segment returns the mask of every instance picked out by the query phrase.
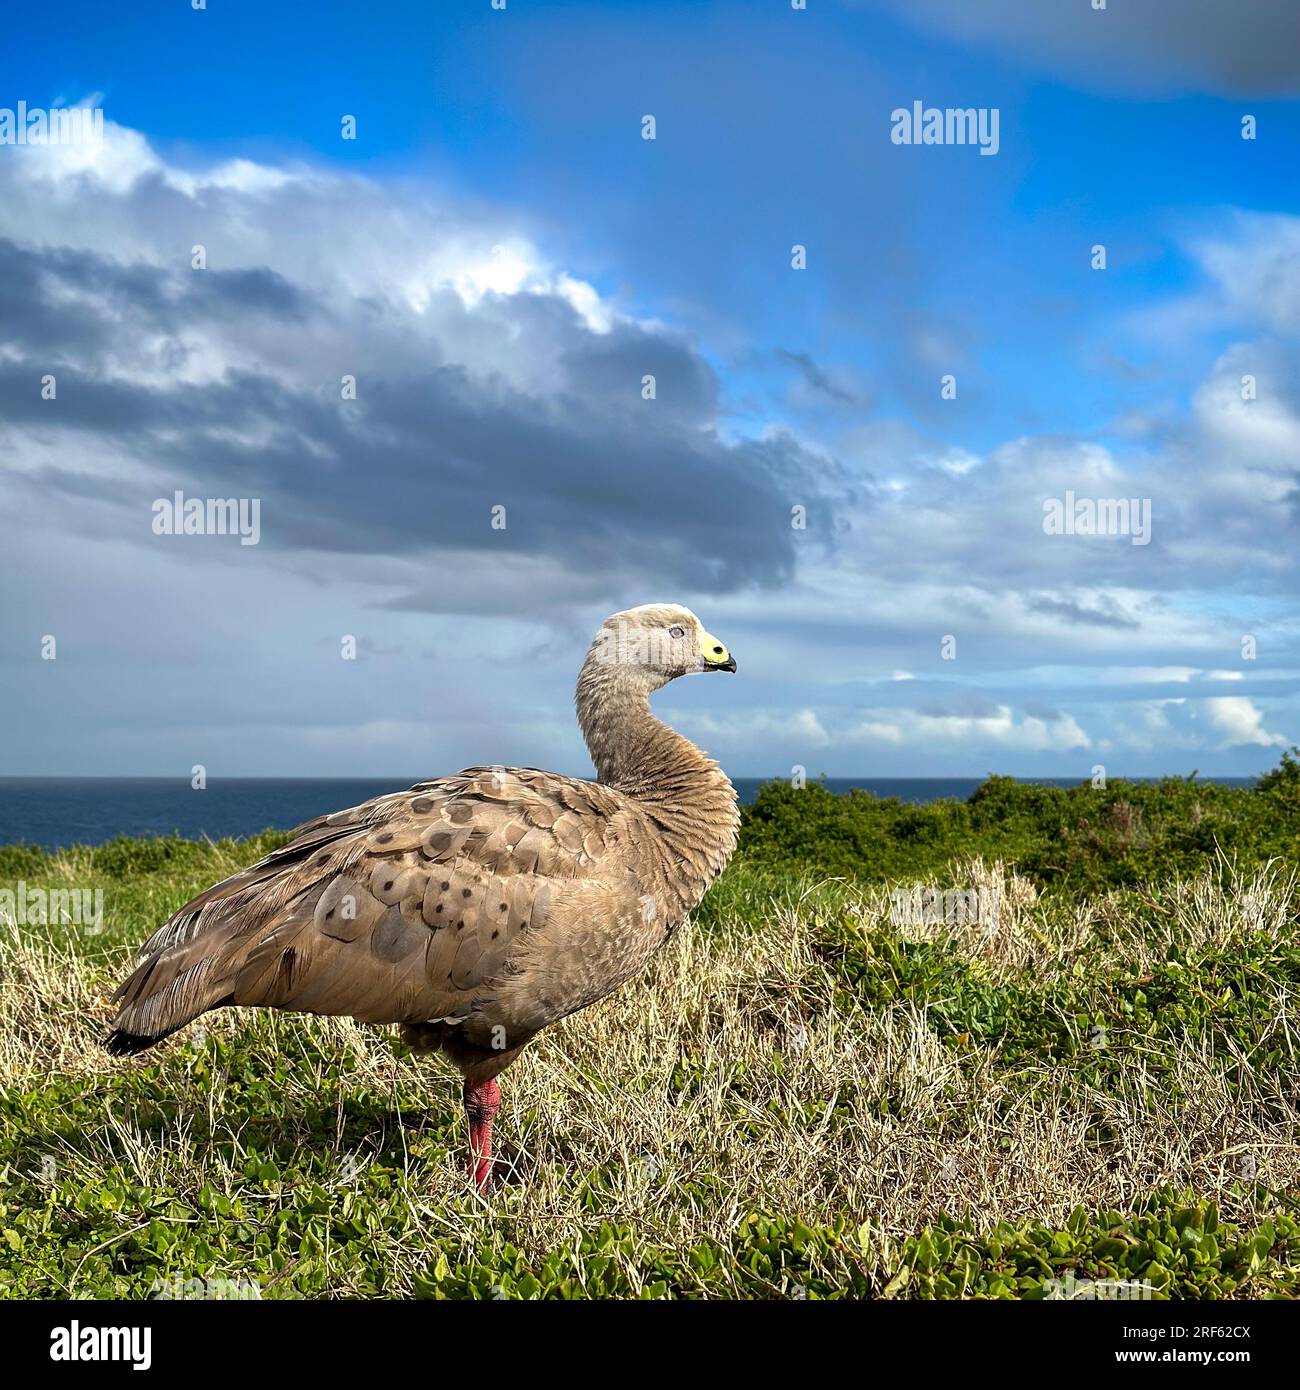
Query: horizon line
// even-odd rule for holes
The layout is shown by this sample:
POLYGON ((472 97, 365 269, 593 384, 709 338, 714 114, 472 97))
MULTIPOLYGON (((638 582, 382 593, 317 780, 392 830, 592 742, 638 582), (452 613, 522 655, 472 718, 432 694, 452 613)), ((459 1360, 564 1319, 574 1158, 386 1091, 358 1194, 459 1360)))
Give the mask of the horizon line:
MULTIPOLYGON (((1002 776, 1021 781, 1090 781, 1090 775, 1056 774, 1023 774, 986 771, 982 773, 908 774, 819 774, 805 778, 805 784, 833 781, 918 782, 923 781, 982 780, 1002 776)), ((208 777, 207 782, 316 782, 324 783, 389 781, 406 782, 411 774, 391 776, 383 774, 313 775, 286 774, 271 775, 224 774, 208 777)), ((0 773, 0 783, 19 781, 126 781, 189 782, 188 774, 146 774, 126 773, 100 774, 0 773)), ((1106 782, 1158 780, 1173 778, 1207 781, 1257 780, 1264 772, 1204 774, 1195 769, 1189 772, 1176 771, 1107 775, 1106 782)), ((790 782, 789 774, 736 774, 727 774, 732 780, 776 782, 790 782)), ((458 771, 420 778, 420 782, 435 781, 459 775, 458 771)))

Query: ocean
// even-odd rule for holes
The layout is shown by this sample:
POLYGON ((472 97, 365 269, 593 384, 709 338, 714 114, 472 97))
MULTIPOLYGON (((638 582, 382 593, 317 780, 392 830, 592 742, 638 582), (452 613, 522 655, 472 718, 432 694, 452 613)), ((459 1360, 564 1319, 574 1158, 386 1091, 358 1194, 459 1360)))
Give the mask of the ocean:
MULTIPOLYGON (((118 836, 149 837, 168 835, 211 839, 246 836, 267 828, 288 829, 315 816, 357 804, 378 795, 406 788, 414 779, 213 779, 204 791, 192 790, 187 779, 153 778, 0 778, 0 844, 28 843, 51 851, 77 844, 96 845, 118 836)), ((857 788, 915 803, 969 796, 983 779, 977 778, 827 778, 825 785, 835 793, 857 788)), ((766 779, 735 778, 741 801, 749 802, 766 779)), ((1083 779, 1027 779, 1066 787, 1083 779)), ((1232 785, 1249 785, 1249 778, 1212 779, 1232 785)))

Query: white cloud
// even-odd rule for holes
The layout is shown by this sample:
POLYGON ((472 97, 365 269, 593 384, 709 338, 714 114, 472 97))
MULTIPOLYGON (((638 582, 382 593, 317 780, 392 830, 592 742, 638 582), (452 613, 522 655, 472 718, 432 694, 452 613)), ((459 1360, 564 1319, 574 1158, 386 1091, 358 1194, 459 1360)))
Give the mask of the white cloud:
MULTIPOLYGON (((476 309, 487 296, 552 295, 569 304, 592 333, 606 334, 616 321, 629 321, 590 284, 549 261, 515 225, 512 212, 395 192, 361 176, 302 165, 281 167, 240 158, 188 169, 164 159, 141 133, 105 118, 103 146, 37 145, 7 147, 0 163, 0 233, 20 242, 66 246, 165 268, 189 263, 191 243, 204 244, 210 269, 264 268, 318 291, 396 301, 429 318, 427 336, 448 328, 448 308, 438 296, 450 290, 466 309, 476 309)), ((481 331, 462 323, 458 337, 462 358, 484 371, 502 372, 526 387, 536 381, 525 354, 503 354, 497 341, 488 350, 481 331)), ((220 374, 231 362, 214 353, 209 369, 220 374)))
POLYGON ((922 749, 935 741, 1024 750, 1062 752, 1091 746, 1091 740, 1071 714, 1057 714, 1047 718, 1029 715, 1017 719, 1009 705, 999 705, 995 710, 980 714, 935 714, 912 710, 870 710, 845 736, 854 741, 899 743, 906 741, 922 749))
POLYGON ((1189 241, 1190 250, 1214 283, 1222 310, 1240 319, 1261 323, 1278 332, 1294 332, 1300 325, 1300 216, 1241 212, 1234 216, 1225 230, 1214 235, 1203 234, 1189 241))
POLYGON ((4 151, 7 160, 11 159, 14 175, 23 182, 38 186, 42 197, 53 195, 60 204, 79 198, 89 189, 97 187, 119 195, 126 192, 145 176, 153 174, 164 175, 163 165, 143 135, 104 118, 102 143, 28 145, 7 147, 4 151))
MULTIPOLYGON (((1239 472, 1241 489, 1266 501, 1278 501, 1288 490, 1300 451, 1300 420, 1283 391, 1289 389, 1290 367, 1273 351, 1242 343, 1229 349, 1216 361, 1212 374, 1195 393, 1192 419, 1222 464, 1225 454, 1239 472), (1253 381, 1254 396, 1243 395, 1253 381)), ((1220 485, 1234 480, 1230 474, 1220 485)))
POLYGON ((726 715, 683 713, 674 722, 693 737, 713 741, 716 747, 734 750, 752 748, 756 742, 789 752, 805 748, 824 748, 832 741, 811 707, 790 712, 768 711, 749 711, 726 715))
POLYGON ((1165 667, 1142 667, 1120 668, 1114 673, 1120 681, 1127 680, 1142 684, 1187 683, 1198 673, 1196 667, 1182 666, 1167 666, 1165 667))
POLYGON ((979 456, 965 449, 957 447, 949 450, 935 460, 937 466, 954 477, 960 477, 970 472, 981 464, 982 460, 979 456))
POLYGON ((1228 748, 1243 745, 1257 745, 1265 747, 1287 747, 1291 740, 1279 733, 1270 733, 1263 728, 1263 714, 1247 697, 1212 697, 1205 702, 1212 724, 1225 735, 1221 747, 1228 748))
POLYGON ((901 723, 885 719, 881 720, 864 720, 849 732, 849 739, 864 742, 878 741, 898 745, 903 743, 905 734, 901 723))

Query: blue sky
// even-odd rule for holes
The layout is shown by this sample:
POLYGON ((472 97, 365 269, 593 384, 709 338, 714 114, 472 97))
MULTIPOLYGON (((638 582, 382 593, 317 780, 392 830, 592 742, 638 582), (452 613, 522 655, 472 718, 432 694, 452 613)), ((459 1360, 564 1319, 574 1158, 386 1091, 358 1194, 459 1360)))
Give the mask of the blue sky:
POLYGON ((660 597, 685 601, 736 650, 745 680, 667 692, 661 707, 737 773, 889 774, 1255 772, 1300 738, 1300 633, 1295 614, 1300 278, 1300 33, 1286 0, 1130 0, 1095 13, 1081 0, 884 0, 655 5, 538 3, 279 7, 212 1, 208 9, 66 5, 13 15, 0 61, 0 108, 100 101, 110 128, 102 159, 0 147, 0 238, 16 288, 0 314, 0 486, 18 538, 7 559, 3 715, 19 734, 0 772, 70 773, 417 774, 483 760, 584 767, 567 693, 588 632, 611 609, 660 597), (152 535, 139 517, 172 489, 263 498, 266 534, 257 547, 152 535), (1042 503, 1065 494, 1150 498, 1152 538, 1044 536, 1042 503), (913 104, 997 109, 999 150, 891 144, 891 111, 913 104), (348 369, 361 378, 357 412, 339 412, 328 389, 348 369), (60 376, 59 400, 33 405, 31 384, 48 369, 60 376), (516 518, 502 535, 476 525, 496 499, 516 518), (212 252, 201 291, 189 263, 193 242, 212 252), (361 660, 338 661, 339 634, 360 635, 361 660), (35 659, 44 634, 62 635, 57 662, 35 659), (639 401, 642 372, 657 374, 658 400, 639 401), (808 531, 790 533, 793 504, 808 506, 808 531))

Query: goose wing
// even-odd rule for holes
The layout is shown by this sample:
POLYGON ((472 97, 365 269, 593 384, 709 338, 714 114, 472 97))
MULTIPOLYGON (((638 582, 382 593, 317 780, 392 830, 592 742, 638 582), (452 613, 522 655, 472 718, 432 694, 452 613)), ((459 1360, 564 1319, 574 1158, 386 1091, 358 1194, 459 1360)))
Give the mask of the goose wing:
POLYGON ((225 1004, 282 1008, 381 1023, 463 1018, 504 968, 514 941, 547 922, 557 890, 584 882, 635 901, 635 889, 619 851, 637 837, 625 799, 607 787, 532 769, 475 768, 306 823, 283 848, 187 902, 144 946, 136 969, 113 997, 121 1005, 108 1046, 118 1052, 138 1051, 210 1008, 225 1004))

